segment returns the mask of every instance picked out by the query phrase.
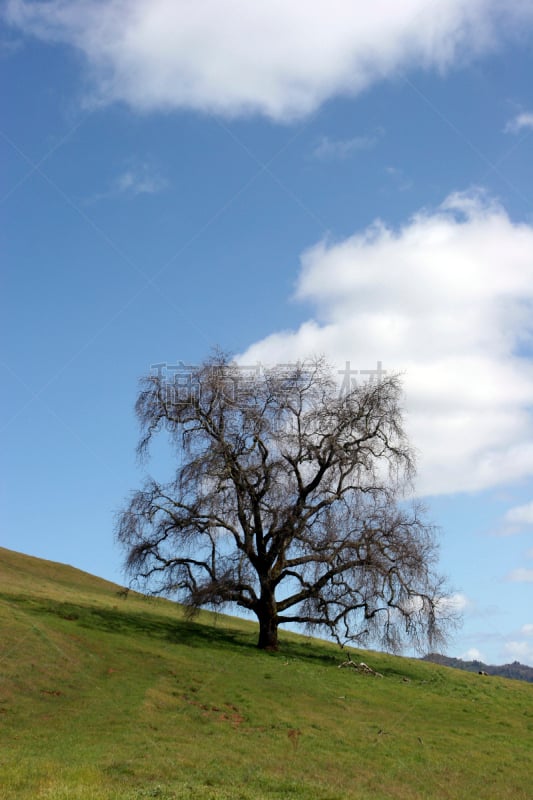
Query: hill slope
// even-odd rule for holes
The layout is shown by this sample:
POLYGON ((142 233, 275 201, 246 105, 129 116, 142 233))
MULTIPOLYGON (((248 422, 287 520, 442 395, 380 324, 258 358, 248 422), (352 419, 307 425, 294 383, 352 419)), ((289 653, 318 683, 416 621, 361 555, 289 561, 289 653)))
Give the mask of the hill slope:
POLYGON ((0 797, 4 800, 48 798, 55 800, 135 800, 139 798, 243 800, 295 798, 373 800, 476 797, 521 800, 530 796, 533 725, 533 691, 529 684, 462 673, 438 665, 361 651, 351 653, 384 674, 382 679, 337 667, 346 656, 329 644, 290 634, 282 636, 282 653, 268 654, 255 649, 256 630, 253 623, 204 613, 193 623, 185 620, 179 607, 167 601, 118 595, 119 587, 71 568, 0 549, 0 797))

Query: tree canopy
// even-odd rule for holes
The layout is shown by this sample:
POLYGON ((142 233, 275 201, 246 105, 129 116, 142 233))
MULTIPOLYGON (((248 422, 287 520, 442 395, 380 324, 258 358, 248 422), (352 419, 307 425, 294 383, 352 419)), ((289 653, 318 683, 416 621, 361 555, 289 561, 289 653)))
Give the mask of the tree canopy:
POLYGON ((248 373, 219 352, 191 371, 186 387, 160 374, 144 378, 135 408, 141 425, 140 454, 145 456, 156 433, 167 433, 176 455, 176 469, 168 484, 149 479, 141 490, 135 492, 118 519, 117 536, 127 553, 127 569, 133 578, 142 580, 150 591, 174 597, 192 609, 238 605, 258 617, 260 648, 278 649, 278 626, 294 622, 334 636, 339 642, 375 643, 396 651, 406 644, 421 646, 434 643, 446 629, 449 607, 442 578, 435 571, 437 550, 435 533, 418 504, 405 498, 414 476, 414 458, 402 422, 400 379, 395 376, 341 392, 334 374, 323 359, 248 373))

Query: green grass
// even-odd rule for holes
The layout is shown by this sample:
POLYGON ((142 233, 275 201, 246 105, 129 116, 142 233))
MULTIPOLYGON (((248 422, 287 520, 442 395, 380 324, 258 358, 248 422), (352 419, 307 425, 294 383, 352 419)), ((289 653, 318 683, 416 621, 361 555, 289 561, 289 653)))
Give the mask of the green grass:
POLYGON ((177 605, 129 593, 127 599, 118 594, 119 587, 71 568, 0 549, 0 800, 48 798, 57 800, 140 800, 144 798, 207 800, 303 800, 453 798, 525 800, 532 797, 533 737, 533 685, 470 674, 435 665, 361 650, 352 655, 385 675, 380 679, 337 668, 345 655, 332 645, 292 634, 282 634, 282 652, 273 655, 255 649, 256 626, 246 621, 204 613, 194 622, 187 621, 177 605))

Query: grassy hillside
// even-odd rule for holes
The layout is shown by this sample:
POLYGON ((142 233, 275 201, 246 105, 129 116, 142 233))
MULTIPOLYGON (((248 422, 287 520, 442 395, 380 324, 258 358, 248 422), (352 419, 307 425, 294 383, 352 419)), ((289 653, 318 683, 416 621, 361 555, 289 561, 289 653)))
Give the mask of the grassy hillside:
POLYGON ((282 637, 282 653, 270 654, 255 650, 256 626, 238 619, 202 614, 195 623, 185 621, 177 605, 136 595, 119 596, 117 586, 68 567, 0 549, 0 799, 5 800, 47 798, 61 800, 136 800, 143 798, 238 800, 311 798, 315 800, 366 799, 467 798, 530 799, 533 752, 533 687, 527 684, 463 673, 437 665, 361 651, 352 655, 384 674, 382 679, 337 668, 345 657, 333 646, 287 633, 282 637))

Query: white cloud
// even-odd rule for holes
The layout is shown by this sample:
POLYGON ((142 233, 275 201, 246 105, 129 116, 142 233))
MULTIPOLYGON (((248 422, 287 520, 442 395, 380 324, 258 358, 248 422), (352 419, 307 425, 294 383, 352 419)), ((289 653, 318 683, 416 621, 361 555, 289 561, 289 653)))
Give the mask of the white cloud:
POLYGON ((533 500, 532 502, 512 508, 506 512, 504 519, 506 523, 507 523, 514 528, 521 526, 533 525, 533 500))
POLYGON ((507 575, 507 580, 511 582, 526 583, 533 583, 533 569, 523 568, 517 568, 507 575))
POLYGON ((525 624, 522 627, 518 636, 515 634, 515 638, 511 639, 504 644, 502 654, 506 658, 519 661, 526 664, 533 666, 533 624, 525 624), (520 636, 526 638, 518 638, 520 636))
POLYGON ((474 647, 467 650, 466 652, 459 656, 462 660, 471 661, 479 661, 483 662, 484 658, 480 651, 474 647))
POLYGON ((502 208, 479 193, 454 194, 435 212, 422 211, 400 230, 392 230, 381 221, 341 242, 323 240, 302 254, 296 297, 314 305, 316 314, 296 331, 275 333, 250 347, 243 357, 246 363, 270 363, 294 361, 314 353, 324 353, 339 367, 349 361, 352 369, 374 368, 379 360, 388 371, 403 371, 406 394, 406 422, 411 441, 420 452, 418 489, 421 494, 481 490, 533 475, 533 362, 516 354, 517 346, 533 339, 533 227, 512 222, 502 208))
POLYGON ((533 113, 529 112, 524 112, 519 114, 512 120, 506 125, 505 131, 512 133, 517 133, 524 129, 529 129, 533 130, 533 113))
POLYGON ((303 0, 262 0, 252 3, 247 0, 204 0, 198 3, 181 0, 54 0, 43 1, 7 0, 5 15, 10 25, 48 41, 69 43, 84 55, 92 87, 92 103, 123 101, 140 110, 188 108, 234 115, 259 112, 275 119, 286 119, 310 113, 331 96, 355 94, 372 83, 413 67, 444 69, 454 67, 498 46, 501 39, 533 23, 532 3, 521 0, 439 0, 438 11, 426 0, 375 0, 371 4, 349 0, 315 0, 311 5, 303 0))
POLYGON ((528 641, 509 641, 504 645, 503 652, 507 658, 519 661, 526 664, 533 665, 533 646, 528 641))
MULTIPOLYGON (((447 619, 456 622, 460 622, 464 611, 471 609, 473 604, 465 594, 459 593, 454 594, 442 597, 435 602, 435 610, 438 617, 443 620, 447 619)), ((421 611, 426 605, 426 601, 419 595, 413 595, 405 600, 402 605, 403 610, 409 614, 415 614, 421 611)))
POLYGON ((465 594, 461 593, 455 593, 442 599, 439 604, 440 611, 443 613, 461 613, 471 606, 471 602, 465 594))
POLYGON ((148 164, 144 163, 136 166, 131 167, 119 175, 113 183, 112 193, 126 193, 135 195, 146 194, 154 194, 159 192, 166 188, 168 184, 167 180, 164 178, 148 164))
POLYGON ((341 160, 349 157, 358 151, 372 149, 376 145, 383 134, 383 132, 380 128, 375 134, 364 136, 358 136, 347 139, 332 139, 326 136, 321 137, 314 149, 313 154, 316 158, 324 160, 341 160))
POLYGON ((167 188, 169 184, 166 178, 161 175, 157 168, 148 162, 138 162, 132 160, 128 166, 113 180, 105 191, 96 193, 86 198, 85 203, 90 204, 122 195, 128 197, 136 197, 140 195, 150 195, 158 193, 167 188))

